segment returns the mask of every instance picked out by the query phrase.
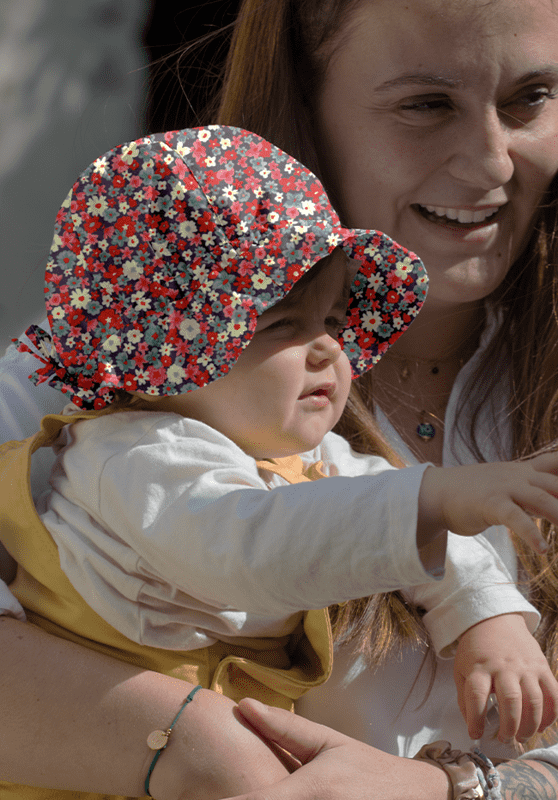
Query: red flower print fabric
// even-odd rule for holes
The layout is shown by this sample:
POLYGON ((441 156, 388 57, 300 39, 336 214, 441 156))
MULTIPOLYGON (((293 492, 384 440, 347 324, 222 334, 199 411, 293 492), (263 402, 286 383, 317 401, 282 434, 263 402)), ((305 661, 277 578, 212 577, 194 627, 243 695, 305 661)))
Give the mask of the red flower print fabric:
MULTIPOLYGON (((306 271, 339 246, 360 264, 351 288, 347 325, 338 335, 356 377, 374 365, 414 319, 427 293, 427 277, 420 259, 379 232, 343 228, 319 180, 299 162, 259 136, 235 127, 210 126, 152 135, 117 147, 96 160, 77 180, 57 215, 54 238, 46 270, 46 305, 52 335, 33 325, 26 333, 43 365, 30 378, 36 383, 47 381, 83 408, 100 408, 113 402, 115 389, 137 390, 157 396, 178 394, 199 388, 227 373, 252 337, 258 316, 285 296, 306 271)), ((32 350, 22 342, 19 349, 32 350)))

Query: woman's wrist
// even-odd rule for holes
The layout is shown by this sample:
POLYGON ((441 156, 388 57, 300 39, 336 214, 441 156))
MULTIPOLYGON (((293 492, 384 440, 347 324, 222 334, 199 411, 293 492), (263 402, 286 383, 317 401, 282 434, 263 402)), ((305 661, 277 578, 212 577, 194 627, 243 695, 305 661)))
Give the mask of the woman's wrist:
MULTIPOLYGON (((178 800, 194 796, 208 800, 237 795, 274 784, 287 776, 287 770, 270 745, 265 743, 251 728, 236 711, 236 704, 224 696, 208 690, 201 690, 176 723, 168 746, 152 773, 150 784, 150 794, 156 800, 178 800)), ((160 727, 166 725, 162 719, 160 727)))
POLYGON ((558 769, 547 762, 527 759, 514 759, 498 765, 498 770, 501 781, 501 792, 502 800, 524 800, 532 798, 539 800, 558 800, 558 769))
MULTIPOLYGON (((430 763, 417 761, 413 759, 404 759, 405 762, 411 762, 417 765, 418 769, 413 768, 412 773, 409 770, 408 780, 412 780, 415 786, 414 791, 407 796, 413 800, 453 800, 453 789, 450 778, 444 770, 430 763)), ((396 766, 394 773, 395 776, 398 771, 396 766)), ((399 762, 404 761, 399 756, 399 762)))

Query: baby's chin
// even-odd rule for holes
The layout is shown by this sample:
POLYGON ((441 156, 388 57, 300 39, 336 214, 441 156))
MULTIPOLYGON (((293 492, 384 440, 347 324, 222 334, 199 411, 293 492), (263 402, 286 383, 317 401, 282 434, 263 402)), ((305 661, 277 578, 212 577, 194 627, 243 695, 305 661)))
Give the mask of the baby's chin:
POLYGON ((271 444, 261 447, 242 447, 245 453, 253 458, 257 461, 287 458, 299 455, 303 453, 310 452, 320 445, 323 440, 325 433, 324 431, 324 435, 302 439, 290 444, 271 444))

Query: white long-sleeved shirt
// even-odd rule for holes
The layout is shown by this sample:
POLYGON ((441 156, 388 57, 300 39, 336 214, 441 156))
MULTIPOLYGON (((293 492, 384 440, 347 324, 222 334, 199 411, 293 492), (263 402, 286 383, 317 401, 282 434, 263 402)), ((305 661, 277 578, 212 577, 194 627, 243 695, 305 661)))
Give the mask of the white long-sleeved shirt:
POLYGON ((533 628, 539 620, 485 541, 453 539, 448 579, 437 584, 422 565, 416 546, 416 524, 419 487, 426 464, 396 471, 381 458, 354 454, 342 438, 330 433, 319 448, 303 457, 306 464, 320 460, 329 479, 287 486, 279 476, 259 472, 255 461, 224 435, 200 422, 168 413, 131 411, 75 423, 64 431, 51 481, 52 490, 39 510, 58 547, 62 568, 76 589, 95 610, 129 638, 147 645, 184 650, 241 637, 287 635, 297 626, 301 611, 384 591, 421 584, 420 597, 432 614, 433 635, 442 647, 485 614, 489 605, 499 614, 513 606, 524 613, 533 628))

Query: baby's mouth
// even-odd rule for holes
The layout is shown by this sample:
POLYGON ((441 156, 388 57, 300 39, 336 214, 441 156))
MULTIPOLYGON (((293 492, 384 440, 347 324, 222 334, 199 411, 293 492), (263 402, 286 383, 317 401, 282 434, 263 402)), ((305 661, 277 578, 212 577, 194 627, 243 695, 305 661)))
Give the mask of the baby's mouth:
POLYGON ((323 396, 329 398, 333 395, 335 388, 335 383, 331 382, 327 382, 311 389, 300 395, 299 399, 303 399, 307 397, 314 396, 319 397, 323 396))
POLYGON ((476 210, 470 209, 461 209, 433 206, 429 205, 425 206, 418 204, 413 204, 411 207, 426 219, 436 224, 463 229, 471 229, 478 228, 491 223, 500 210, 501 206, 488 207, 476 210))

